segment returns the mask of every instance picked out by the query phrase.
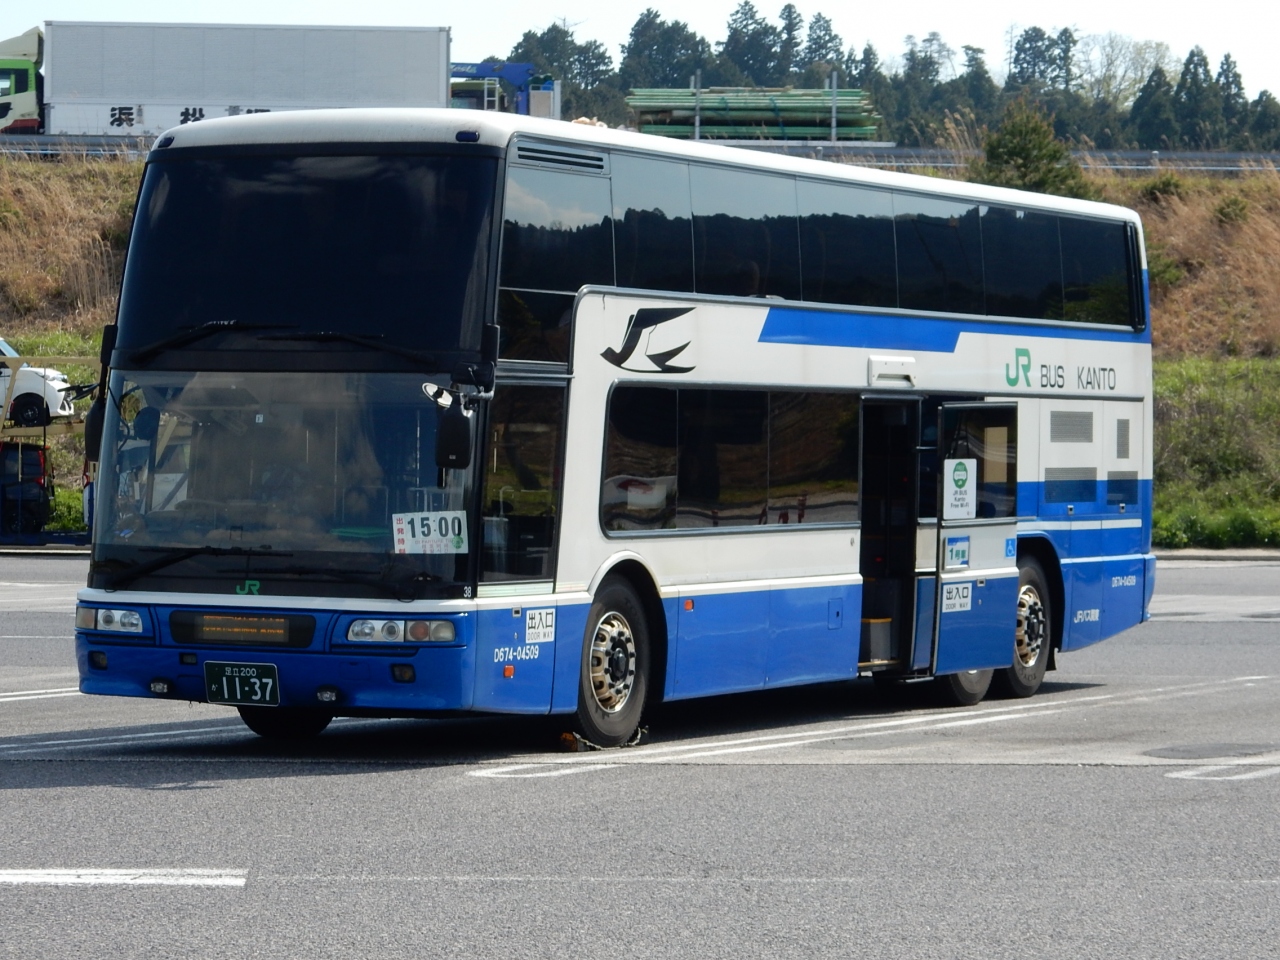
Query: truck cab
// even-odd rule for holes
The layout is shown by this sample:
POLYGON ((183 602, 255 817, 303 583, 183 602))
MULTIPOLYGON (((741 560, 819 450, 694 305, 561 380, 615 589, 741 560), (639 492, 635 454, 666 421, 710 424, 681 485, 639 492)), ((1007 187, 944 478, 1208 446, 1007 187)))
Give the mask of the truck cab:
POLYGON ((43 55, 43 34, 38 26, 21 35, 0 42, 0 134, 38 133, 41 125, 42 77, 39 72, 43 55))

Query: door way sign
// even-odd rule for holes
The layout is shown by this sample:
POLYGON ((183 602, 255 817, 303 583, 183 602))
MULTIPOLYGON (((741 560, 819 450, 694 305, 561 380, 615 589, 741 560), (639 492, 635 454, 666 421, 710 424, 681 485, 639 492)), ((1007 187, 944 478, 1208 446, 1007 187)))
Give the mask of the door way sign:
POLYGON ((943 504, 943 520, 964 520, 976 518, 977 497, 976 490, 978 482, 977 458, 968 459, 948 459, 944 461, 943 474, 944 481, 943 504))

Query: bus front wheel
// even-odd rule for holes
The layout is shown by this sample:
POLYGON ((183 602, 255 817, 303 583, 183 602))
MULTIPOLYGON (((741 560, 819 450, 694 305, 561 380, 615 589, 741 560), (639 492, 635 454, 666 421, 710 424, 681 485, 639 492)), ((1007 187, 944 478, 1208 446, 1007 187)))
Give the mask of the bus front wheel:
POLYGON ((597 746, 612 747, 627 743, 638 729, 647 693, 649 662, 648 630, 643 604, 627 581, 615 577, 606 579, 597 591, 589 612, 581 660, 579 699, 575 725, 580 736, 597 746))
POLYGON ((237 708, 243 721, 254 733, 267 739, 296 740, 309 739, 319 735, 329 724, 333 718, 329 713, 303 708, 242 706, 237 708))
POLYGON ((1046 577, 1040 565, 1034 558, 1028 557, 1019 560, 1019 586, 1012 666, 995 672, 993 691, 1008 697, 1024 698, 1032 696, 1039 688, 1044 678, 1051 650, 1051 601, 1046 577))

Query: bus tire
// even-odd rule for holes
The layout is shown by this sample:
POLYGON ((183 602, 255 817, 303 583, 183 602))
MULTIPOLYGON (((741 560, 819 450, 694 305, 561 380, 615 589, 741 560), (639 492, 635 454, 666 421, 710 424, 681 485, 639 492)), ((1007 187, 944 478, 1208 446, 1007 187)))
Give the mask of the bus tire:
POLYGON ((600 747, 620 746, 631 740, 639 726, 647 692, 650 655, 647 624, 643 605, 631 586, 622 578, 608 577, 598 588, 589 611, 581 657, 579 697, 574 727, 582 738, 600 747))
POLYGON ((239 706, 238 710, 242 720, 251 731, 267 739, 288 740, 301 740, 315 738, 327 727, 333 718, 331 714, 322 711, 305 708, 239 706))
POLYGON ((994 671, 990 669, 967 671, 937 677, 934 682, 940 701, 946 706, 972 706, 982 701, 991 685, 994 671))
POLYGON ((1002 696, 1018 698, 1030 697, 1038 690, 1044 678, 1052 648, 1051 630, 1052 618, 1051 597, 1047 579, 1038 561, 1030 556, 1019 559, 1019 589, 1012 665, 996 672, 993 682, 993 691, 1002 696))

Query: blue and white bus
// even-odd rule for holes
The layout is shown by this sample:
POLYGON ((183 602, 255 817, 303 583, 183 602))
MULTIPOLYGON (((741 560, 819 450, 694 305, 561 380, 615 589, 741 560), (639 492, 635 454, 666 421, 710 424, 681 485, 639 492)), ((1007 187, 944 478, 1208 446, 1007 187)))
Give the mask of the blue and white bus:
POLYGON ((76 616, 82 692, 229 704, 263 736, 314 736, 335 716, 392 717, 471 713, 564 714, 591 743, 617 746, 635 737, 646 703, 868 676, 887 683, 928 679, 955 704, 1034 693, 1057 657, 1143 622, 1152 590, 1150 338, 1141 226, 1135 213, 1113 206, 526 118, 431 110, 344 110, 229 118, 175 128, 155 142, 142 180, 116 326, 109 328, 92 567, 76 616))

